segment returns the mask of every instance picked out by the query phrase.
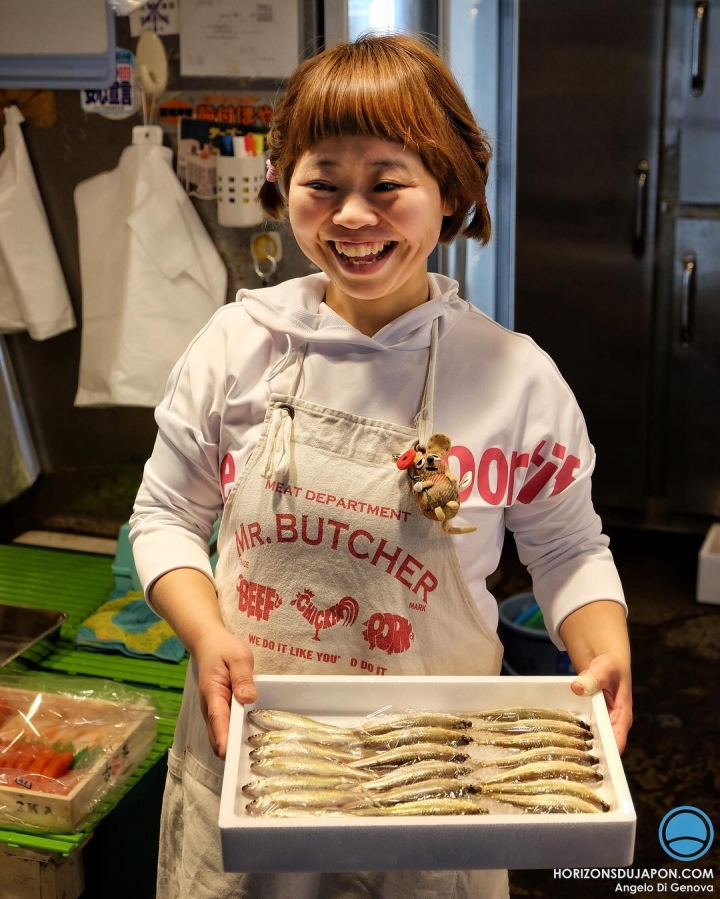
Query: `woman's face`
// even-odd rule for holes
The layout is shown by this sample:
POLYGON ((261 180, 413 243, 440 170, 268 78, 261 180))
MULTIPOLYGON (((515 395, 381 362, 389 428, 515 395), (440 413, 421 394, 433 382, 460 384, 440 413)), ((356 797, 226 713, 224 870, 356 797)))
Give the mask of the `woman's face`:
POLYGON ((325 299, 329 306, 365 333, 373 334, 390 321, 428 299, 427 259, 437 242, 444 216, 453 211, 441 196, 438 183, 426 169, 418 154, 396 143, 373 137, 348 136, 324 140, 305 153, 296 165, 289 188, 289 218, 296 239, 303 252, 324 271, 330 280, 325 299))

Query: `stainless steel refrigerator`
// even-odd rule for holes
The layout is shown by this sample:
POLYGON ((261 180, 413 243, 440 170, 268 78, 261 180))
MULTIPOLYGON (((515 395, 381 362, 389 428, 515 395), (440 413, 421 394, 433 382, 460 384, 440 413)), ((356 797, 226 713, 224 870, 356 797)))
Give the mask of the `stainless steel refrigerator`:
POLYGON ((523 0, 520 6, 518 52, 517 210, 515 324, 551 353, 578 399, 598 454, 594 495, 602 511, 619 522, 698 530, 720 514, 720 66, 720 4, 715 0, 636 0, 632 5, 615 0, 523 0))

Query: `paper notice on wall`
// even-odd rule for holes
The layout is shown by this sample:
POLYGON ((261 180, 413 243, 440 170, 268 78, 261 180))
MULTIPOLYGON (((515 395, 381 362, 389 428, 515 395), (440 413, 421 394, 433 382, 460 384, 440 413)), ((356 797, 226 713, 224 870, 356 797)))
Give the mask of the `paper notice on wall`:
POLYGON ((259 3, 252 0, 182 0, 180 7, 180 60, 182 76, 208 76, 266 78, 283 78, 292 72, 299 62, 299 31, 298 0, 265 0, 259 3))
POLYGON ((168 35, 179 34, 179 5, 178 0, 149 0, 144 4, 129 14, 131 36, 137 37, 146 30, 151 30, 160 35, 168 35))

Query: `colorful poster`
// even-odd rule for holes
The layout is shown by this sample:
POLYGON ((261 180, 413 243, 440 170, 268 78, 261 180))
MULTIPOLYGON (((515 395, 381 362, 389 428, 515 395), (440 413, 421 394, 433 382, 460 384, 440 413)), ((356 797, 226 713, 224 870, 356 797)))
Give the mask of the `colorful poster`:
POLYGON ((175 130, 180 122, 189 119, 229 126, 237 126, 235 133, 249 129, 255 131, 266 131, 273 116, 273 103, 277 96, 276 92, 233 93, 227 92, 186 91, 182 92, 168 92, 159 96, 156 108, 156 121, 167 130, 175 130))

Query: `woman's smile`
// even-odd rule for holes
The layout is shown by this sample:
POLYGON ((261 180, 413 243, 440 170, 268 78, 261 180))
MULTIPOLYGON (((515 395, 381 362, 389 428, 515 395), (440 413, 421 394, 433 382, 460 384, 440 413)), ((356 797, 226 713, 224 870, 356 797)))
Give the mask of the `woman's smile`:
POLYGON ((349 267, 350 271, 357 274, 372 273, 377 269, 375 264, 387 259, 398 244, 394 241, 372 241, 368 239, 360 244, 341 240, 332 240, 328 242, 341 263, 349 267))

